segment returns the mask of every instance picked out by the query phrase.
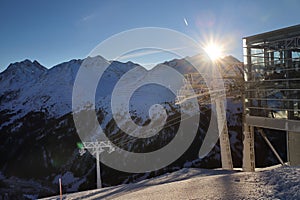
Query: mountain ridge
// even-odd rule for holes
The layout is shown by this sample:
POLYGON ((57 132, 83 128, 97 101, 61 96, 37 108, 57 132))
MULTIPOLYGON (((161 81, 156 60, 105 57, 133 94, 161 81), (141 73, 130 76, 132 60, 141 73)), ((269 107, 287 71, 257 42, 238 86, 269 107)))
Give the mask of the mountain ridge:
MULTIPOLYGON (((27 65, 32 64, 36 66, 39 66, 41 70, 50 70, 57 67, 61 65, 64 65, 71 62, 81 62, 86 59, 91 58, 99 58, 104 60, 108 62, 121 62, 116 60, 110 61, 99 55, 92 57, 88 57, 81 59, 77 59, 75 58, 68 61, 64 61, 60 63, 56 64, 49 68, 41 64, 36 60, 34 60, 32 61, 31 59, 27 58, 23 60, 10 63, 1 73, 0 71, 0 75, 11 68, 15 68, 16 66, 20 67, 22 65, 27 65)), ((165 61, 161 63, 156 64, 153 68, 154 68, 158 65, 167 63, 178 60, 185 60, 199 58, 203 59, 204 57, 208 57, 201 54, 198 55, 190 56, 180 59, 179 58, 175 58, 171 60, 165 61)), ((233 62, 242 62, 238 60, 238 59, 231 55, 227 55, 220 59, 223 60, 227 60, 233 62)), ((138 63, 137 63, 130 61, 126 61, 128 62, 123 62, 121 63, 126 63, 139 65, 143 67, 143 69, 144 67, 138 63)))

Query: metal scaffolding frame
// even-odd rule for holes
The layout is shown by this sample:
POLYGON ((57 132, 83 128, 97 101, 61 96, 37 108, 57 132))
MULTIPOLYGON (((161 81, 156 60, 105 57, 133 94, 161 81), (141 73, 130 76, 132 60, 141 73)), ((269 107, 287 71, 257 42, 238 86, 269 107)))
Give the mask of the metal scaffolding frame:
MULTIPOLYGON (((255 171, 254 140, 254 127, 256 127, 259 133, 265 136, 261 128, 267 128, 287 131, 288 161, 295 164, 300 165, 300 153, 295 144, 300 145, 300 54, 300 25, 289 27, 269 32, 243 38, 244 58, 245 71, 244 75, 245 79, 244 110, 244 150, 243 167, 245 171, 255 171), (290 140, 290 135, 293 135, 293 141, 290 140)), ((279 158, 280 162, 283 159, 279 158)))

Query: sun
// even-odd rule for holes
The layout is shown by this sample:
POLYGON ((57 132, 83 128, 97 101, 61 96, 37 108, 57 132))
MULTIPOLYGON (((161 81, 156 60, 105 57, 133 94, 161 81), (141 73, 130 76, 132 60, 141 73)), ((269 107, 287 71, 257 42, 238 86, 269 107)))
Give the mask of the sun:
POLYGON ((217 60, 223 56, 223 48, 222 46, 215 43, 211 43, 211 44, 206 45, 204 48, 205 51, 212 61, 213 61, 217 60))

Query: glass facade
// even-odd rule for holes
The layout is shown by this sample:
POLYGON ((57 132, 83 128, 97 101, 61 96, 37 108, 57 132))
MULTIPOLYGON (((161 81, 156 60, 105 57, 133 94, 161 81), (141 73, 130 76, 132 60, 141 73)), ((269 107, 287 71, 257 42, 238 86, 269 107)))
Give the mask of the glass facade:
POLYGON ((245 105, 246 115, 262 117, 283 119, 300 120, 300 25, 296 26, 253 36, 243 38, 245 74, 245 105))

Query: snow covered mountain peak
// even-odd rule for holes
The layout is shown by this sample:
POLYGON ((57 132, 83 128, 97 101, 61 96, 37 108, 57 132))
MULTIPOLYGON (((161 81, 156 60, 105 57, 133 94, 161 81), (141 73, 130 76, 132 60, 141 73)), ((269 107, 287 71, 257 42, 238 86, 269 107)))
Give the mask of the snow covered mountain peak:
POLYGON ((36 81, 42 74, 47 73, 48 69, 46 68, 36 61, 31 61, 27 59, 26 60, 19 62, 14 63, 9 65, 7 69, 0 73, 0 84, 1 86, 0 91, 0 95, 2 95, 7 91, 12 91, 17 90, 21 88, 27 83, 36 81))
POLYGON ((12 74, 21 73, 26 73, 23 75, 34 74, 40 74, 48 70, 37 61, 35 59, 33 62, 27 59, 23 60, 25 61, 17 62, 13 63, 8 66, 8 68, 2 73, 8 73, 12 74))
POLYGON ((110 62, 101 56, 100 55, 96 55, 98 56, 92 57, 88 56, 88 57, 84 59, 83 65, 87 67, 92 66, 100 66, 109 65, 110 63, 110 62))

